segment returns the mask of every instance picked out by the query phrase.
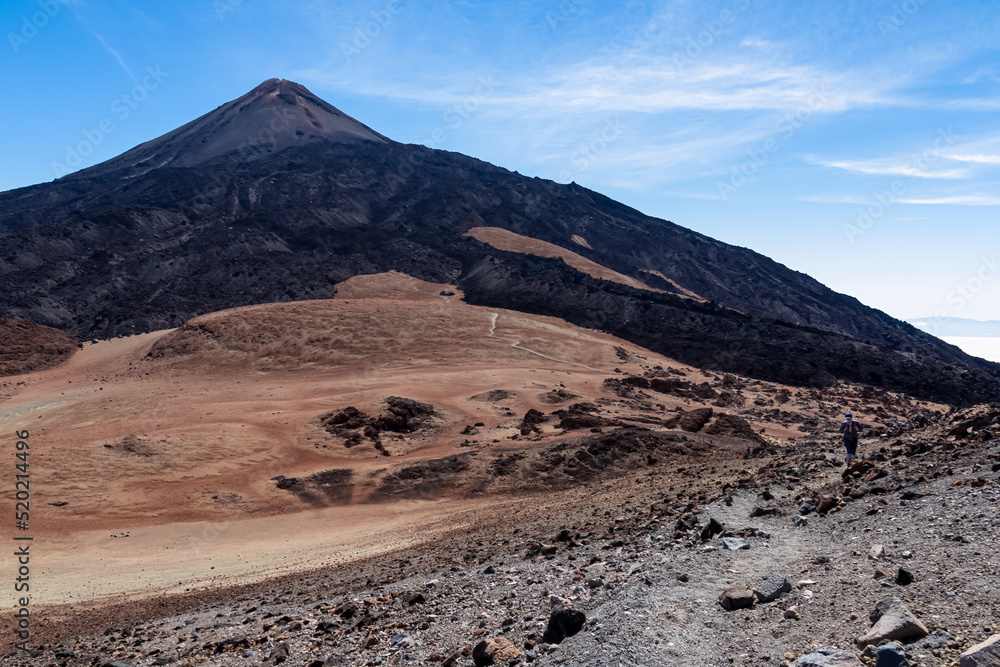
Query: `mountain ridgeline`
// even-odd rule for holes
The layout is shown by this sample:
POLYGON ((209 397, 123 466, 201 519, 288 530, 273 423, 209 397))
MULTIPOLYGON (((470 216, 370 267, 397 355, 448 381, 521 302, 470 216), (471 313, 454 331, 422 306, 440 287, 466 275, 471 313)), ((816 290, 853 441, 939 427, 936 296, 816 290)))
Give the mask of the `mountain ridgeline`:
POLYGON ((583 187, 527 177, 460 154, 394 142, 354 120, 293 82, 271 79, 244 96, 172 132, 105 162, 50 183, 0 193, 0 316, 26 319, 83 337, 103 337, 177 326, 196 315, 240 305, 333 297, 337 283, 356 275, 395 270, 424 280, 457 284, 471 303, 550 315, 608 332, 685 362, 780 382, 820 387, 838 380, 858 381, 958 405, 1000 399, 1000 365, 981 360, 750 250, 729 245, 640 212, 583 187), (561 259, 496 247, 467 234, 479 228, 494 228, 564 249, 632 280, 627 283, 596 279, 561 259))

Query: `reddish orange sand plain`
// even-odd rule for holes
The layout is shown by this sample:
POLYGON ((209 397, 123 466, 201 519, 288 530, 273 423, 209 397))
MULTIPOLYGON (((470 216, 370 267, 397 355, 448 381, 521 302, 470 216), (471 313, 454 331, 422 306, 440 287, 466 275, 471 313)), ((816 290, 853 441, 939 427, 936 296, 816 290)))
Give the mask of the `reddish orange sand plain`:
MULTIPOLYGON (((504 447, 528 408, 552 411, 538 396, 560 386, 590 401, 601 396, 601 382, 615 371, 641 372, 641 366, 621 360, 617 347, 645 365, 680 365, 613 337, 550 318, 466 305, 453 287, 424 283, 398 273, 355 278, 340 286, 336 300, 245 307, 195 318, 186 328, 88 344, 62 367, 7 380, 18 387, 14 396, 0 403, 0 428, 12 452, 14 430, 30 430, 31 512, 33 604, 92 601, 113 594, 147 595, 252 579, 372 555, 433 538, 437 531, 455 528, 480 501, 433 500, 311 508, 270 481, 276 475, 297 476, 337 467, 376 472, 401 461, 455 452, 466 437, 459 432, 468 424, 485 423, 479 438, 486 446, 504 447), (443 416, 443 425, 430 436, 390 442, 393 457, 381 457, 370 447, 338 448, 316 422, 316 416, 351 404, 374 415, 390 394, 432 403, 443 416), (515 392, 502 406, 475 396, 495 388, 515 392)), ((686 368, 699 383, 702 374, 686 368)), ((1 563, 12 571, 12 558, 1 563)))

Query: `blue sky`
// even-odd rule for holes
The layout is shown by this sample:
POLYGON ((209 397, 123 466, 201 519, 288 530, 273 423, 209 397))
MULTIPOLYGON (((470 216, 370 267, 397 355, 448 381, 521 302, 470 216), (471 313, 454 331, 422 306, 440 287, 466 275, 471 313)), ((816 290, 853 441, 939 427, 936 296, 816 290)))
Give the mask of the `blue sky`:
POLYGON ((666 2, 574 0, 488 1, 261 2, 252 0, 181 0, 137 3, 90 0, 7 0, 0 9, 4 136, 0 191, 49 180, 69 169, 96 164, 193 119, 274 76, 298 81, 349 114, 396 140, 462 152, 528 175, 583 184, 644 211, 733 244, 752 248, 899 318, 942 316, 1000 320, 1000 15, 994 2, 944 2, 940 0, 800 2, 666 2))

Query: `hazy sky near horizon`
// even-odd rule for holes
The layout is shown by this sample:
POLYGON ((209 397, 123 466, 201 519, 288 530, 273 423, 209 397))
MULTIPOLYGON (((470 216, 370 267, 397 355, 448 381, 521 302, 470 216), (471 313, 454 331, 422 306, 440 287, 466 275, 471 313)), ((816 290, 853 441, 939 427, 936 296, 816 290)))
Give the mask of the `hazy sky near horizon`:
POLYGON ((472 155, 523 174, 585 185, 641 210, 733 244, 749 247, 898 318, 942 316, 1000 320, 1000 16, 995 1, 847 0, 825 3, 553 0, 325 1, 180 0, 142 3, 99 0, 9 0, 0 7, 5 134, 0 191, 48 181, 63 173, 104 161, 210 111, 272 77, 296 80, 347 113, 393 139, 472 155))

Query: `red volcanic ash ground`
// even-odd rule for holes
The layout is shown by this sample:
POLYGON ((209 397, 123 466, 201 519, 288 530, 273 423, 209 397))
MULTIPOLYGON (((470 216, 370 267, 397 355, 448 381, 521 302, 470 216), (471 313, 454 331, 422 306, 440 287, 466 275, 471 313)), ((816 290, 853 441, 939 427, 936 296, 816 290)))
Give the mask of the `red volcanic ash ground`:
MULTIPOLYGON (((657 516, 707 508, 741 530, 764 482, 772 501, 790 506, 755 515, 788 524, 799 486, 824 490, 840 475, 834 454, 802 460, 803 443, 812 442, 816 453, 835 452, 840 414, 847 405, 871 428, 866 448, 889 442, 892 430, 917 411, 939 421, 947 408, 861 387, 840 386, 821 392, 699 371, 615 338, 550 318, 467 305, 456 289, 392 273, 354 278, 339 286, 333 300, 251 306, 201 316, 176 329, 86 345, 62 365, 6 379, 0 397, 0 432, 31 431, 32 606, 42 638, 73 637, 84 648, 150 665, 162 651, 97 646, 83 636, 111 625, 178 614, 191 605, 236 604, 233 600, 273 595, 276 587, 347 585, 353 590, 420 574, 402 563, 448 564, 441 577, 496 556, 553 539, 545 532, 574 524, 569 540, 596 562, 632 548, 650 564, 650 533, 678 517, 650 523, 649 506, 657 516), (603 539, 584 520, 596 517, 610 537, 603 539), (784 474, 790 464, 807 471, 784 474)), ((200 648, 179 664, 250 664, 212 658, 200 648)), ((367 664, 346 642, 336 664, 367 664)), ((556 554, 573 555, 566 545, 531 557, 543 567, 556 554)), ((689 548, 672 528, 656 562, 667 562, 670 540, 689 548)), ((569 596, 581 603, 612 587, 569 596)), ((857 473, 871 495, 870 469, 857 473)), ((988 420, 966 431, 992 433, 988 420)), ((588 562, 564 563, 569 574, 588 562)), ((2 562, 13 580, 12 558, 2 562)))

